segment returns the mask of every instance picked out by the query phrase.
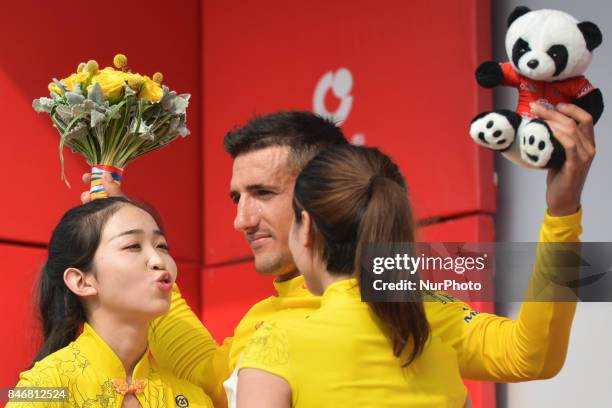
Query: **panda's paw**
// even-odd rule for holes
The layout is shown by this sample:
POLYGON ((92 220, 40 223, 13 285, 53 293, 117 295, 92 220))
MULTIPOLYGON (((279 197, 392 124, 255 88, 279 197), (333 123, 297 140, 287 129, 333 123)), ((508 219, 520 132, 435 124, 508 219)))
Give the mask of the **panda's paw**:
POLYGON ((555 141, 552 132, 546 123, 540 120, 535 119, 524 125, 520 132, 520 149, 521 158, 527 163, 533 166, 541 168, 549 167, 555 148, 555 141))
POLYGON ((477 116, 472 122, 470 128, 470 136, 476 143, 493 150, 505 150, 509 148, 514 141, 515 135, 515 129, 512 125, 508 117, 498 112, 491 112, 477 116))

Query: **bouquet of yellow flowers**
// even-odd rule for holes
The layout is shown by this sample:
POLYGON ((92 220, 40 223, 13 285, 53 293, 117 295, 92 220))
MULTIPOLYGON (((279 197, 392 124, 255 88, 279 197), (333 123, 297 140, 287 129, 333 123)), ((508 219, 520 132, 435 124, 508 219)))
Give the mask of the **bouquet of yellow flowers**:
POLYGON ((162 85, 163 77, 159 72, 150 77, 131 72, 127 66, 127 58, 121 54, 114 56, 114 67, 99 69, 98 63, 93 60, 80 64, 76 72, 61 80, 54 79, 49 85, 50 98, 44 97, 33 100, 34 111, 47 113, 60 134, 59 147, 62 179, 70 186, 64 174, 63 146, 67 146, 74 152, 81 153, 92 167, 92 179, 90 192, 93 199, 107 196, 102 186, 101 179, 103 172, 110 172, 116 181, 120 182, 124 167, 139 156, 167 145, 178 136, 186 136, 190 133, 186 126, 186 111, 190 95, 177 93, 162 85))

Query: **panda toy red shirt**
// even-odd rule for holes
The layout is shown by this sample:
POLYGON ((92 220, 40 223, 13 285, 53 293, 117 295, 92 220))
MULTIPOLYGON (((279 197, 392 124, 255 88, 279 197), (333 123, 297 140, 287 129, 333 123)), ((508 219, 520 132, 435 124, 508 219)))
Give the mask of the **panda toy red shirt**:
POLYGON ((517 7, 508 18, 508 29, 505 40, 509 62, 486 61, 476 69, 476 78, 479 85, 490 88, 502 85, 517 88, 519 92, 519 102, 515 111, 503 109, 480 113, 471 122, 470 135, 475 142, 487 148, 501 152, 505 157, 518 164, 532 168, 558 168, 565 162, 565 151, 545 122, 533 116, 530 111, 530 102, 540 102, 552 107, 560 103, 573 103, 590 113, 595 124, 602 114, 604 105, 601 91, 593 86, 583 75, 592 60, 592 51, 602 43, 602 35, 598 27, 590 22, 579 22, 572 16, 562 11, 545 9, 532 11, 526 7, 517 7))
POLYGON ((585 96, 596 89, 584 76, 570 78, 562 81, 550 82, 535 81, 518 73, 510 63, 501 63, 501 67, 504 77, 502 85, 519 89, 518 103, 516 111, 520 116, 525 117, 534 118, 535 116, 531 112, 529 103, 534 102, 538 102, 546 105, 553 109, 559 103, 564 103, 578 99, 585 96))

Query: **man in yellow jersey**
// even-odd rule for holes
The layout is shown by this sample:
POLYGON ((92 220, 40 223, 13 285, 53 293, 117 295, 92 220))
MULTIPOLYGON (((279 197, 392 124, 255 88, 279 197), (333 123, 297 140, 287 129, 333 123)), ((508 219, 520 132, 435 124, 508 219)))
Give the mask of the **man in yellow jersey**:
MULTIPOLYGON (((219 408, 227 405, 223 382, 232 393, 236 366, 246 345, 261 323, 269 319, 279 320, 303 317, 321 304, 319 299, 307 291, 290 255, 287 238, 291 223, 292 211, 291 207, 295 178, 305 163, 319 151, 332 144, 347 143, 339 128, 327 121, 307 112, 280 112, 253 119, 242 128, 229 132, 225 138, 225 149, 234 159, 230 195, 236 205, 234 228, 242 232, 252 249, 257 273, 277 276, 274 285, 278 294, 256 303, 235 328, 234 335, 218 346, 175 288, 170 312, 153 323, 150 332, 150 347, 160 365, 172 369, 175 374, 203 387, 219 408)), ((432 331, 456 350, 462 377, 466 379, 511 382, 550 378, 558 373, 564 363, 575 306, 575 302, 525 302, 516 320, 472 310, 462 302, 429 301, 424 303, 432 331)), ((573 105, 558 106, 556 111, 534 104, 533 112, 548 122, 567 153, 567 161, 560 170, 548 170, 546 198, 548 207, 540 234, 540 242, 578 242, 581 229, 580 197, 595 151, 592 119, 588 113, 573 105)), ((122 194, 110 179, 106 179, 105 187, 111 195, 122 194)))

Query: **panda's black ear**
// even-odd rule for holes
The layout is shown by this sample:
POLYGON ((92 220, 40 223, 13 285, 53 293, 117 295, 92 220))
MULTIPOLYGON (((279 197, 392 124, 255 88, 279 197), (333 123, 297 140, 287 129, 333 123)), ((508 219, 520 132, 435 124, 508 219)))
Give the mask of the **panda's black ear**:
POLYGON ((591 22, 582 22, 577 25, 584 37, 586 42, 587 48, 590 51, 594 50, 597 47, 602 43, 602 34, 600 30, 597 25, 591 22))
POLYGON ((512 12, 508 18, 507 23, 507 27, 511 27, 509 26, 518 18, 527 13, 531 11, 528 7, 524 6, 517 6, 512 12))

